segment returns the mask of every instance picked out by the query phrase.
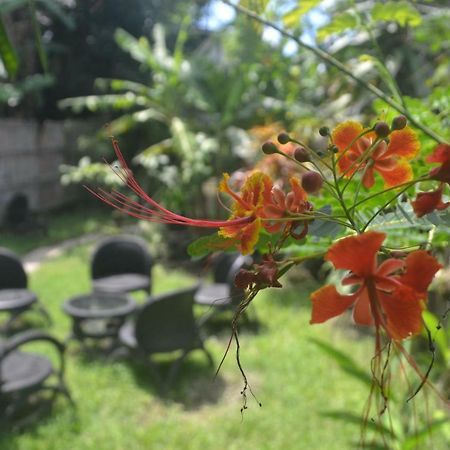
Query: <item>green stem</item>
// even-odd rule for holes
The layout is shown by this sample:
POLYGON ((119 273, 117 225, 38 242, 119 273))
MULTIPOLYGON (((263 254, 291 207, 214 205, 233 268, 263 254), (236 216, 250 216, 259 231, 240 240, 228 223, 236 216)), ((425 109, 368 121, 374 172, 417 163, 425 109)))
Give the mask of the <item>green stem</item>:
POLYGON ((350 211, 367 201, 378 196, 388 192, 402 187, 407 186, 405 190, 401 191, 403 192, 408 189, 415 184, 419 182, 425 181, 428 177, 428 175, 424 175, 424 176, 414 180, 395 186, 388 188, 373 194, 356 203, 349 209, 350 211))
POLYGON ((334 153, 332 153, 332 162, 333 168, 332 172, 334 181, 334 187, 336 191, 337 197, 338 195, 338 200, 341 205, 346 216, 352 226, 353 229, 359 233, 360 232, 359 228, 348 210, 345 202, 343 198, 343 194, 340 188, 336 173, 336 163, 334 153))
POLYGON ((279 26, 263 18, 257 14, 237 4, 232 3, 230 0, 220 0, 224 3, 230 6, 238 12, 243 14, 277 31, 282 35, 296 42, 299 46, 308 50, 330 65, 336 68, 343 73, 382 100, 404 116, 414 125, 433 140, 439 143, 449 143, 441 136, 416 119, 402 106, 393 100, 381 90, 372 84, 365 81, 356 75, 348 68, 338 60, 325 51, 317 47, 310 46, 292 34, 288 32, 279 26))
POLYGON ((373 220, 388 206, 395 200, 403 194, 408 188, 407 186, 405 189, 403 189, 399 192, 392 198, 377 210, 372 216, 363 228, 361 232, 364 232, 373 220))

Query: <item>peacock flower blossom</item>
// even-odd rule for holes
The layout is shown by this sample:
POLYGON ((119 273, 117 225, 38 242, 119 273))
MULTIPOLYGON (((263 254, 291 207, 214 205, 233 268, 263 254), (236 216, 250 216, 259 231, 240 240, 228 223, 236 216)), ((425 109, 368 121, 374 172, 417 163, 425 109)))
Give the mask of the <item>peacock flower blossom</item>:
POLYGON ((266 204, 263 211, 264 217, 269 220, 264 222, 264 227, 268 232, 275 233, 279 231, 283 228, 292 236, 296 239, 300 239, 304 237, 308 230, 308 220, 293 220, 285 222, 271 222, 270 219, 279 219, 289 217, 295 218, 296 215, 304 215, 309 212, 314 208, 307 199, 308 197, 306 192, 301 185, 300 180, 296 177, 291 177, 289 180, 291 187, 291 191, 286 194, 277 186, 273 187, 271 193, 271 201, 266 204), (298 234, 296 230, 299 225, 303 225, 303 230, 298 234))
POLYGON ((273 182, 269 176, 256 170, 247 177, 239 193, 232 191, 228 184, 230 176, 225 173, 219 187, 219 191, 228 194, 234 201, 231 207, 231 215, 227 222, 220 227, 219 235, 232 240, 237 241, 237 246, 242 254, 248 254, 252 252, 259 238, 259 235, 262 228, 262 220, 264 207, 271 201, 271 193, 273 186, 273 182), (247 223, 238 222, 247 219, 247 223))
POLYGON ((415 157, 419 150, 420 144, 415 132, 409 127, 393 131, 389 135, 389 144, 382 140, 372 149, 367 153, 368 149, 373 145, 378 136, 372 131, 360 136, 364 131, 363 125, 355 121, 347 121, 338 125, 332 132, 332 137, 334 144, 338 149, 338 170, 345 177, 350 177, 357 171, 363 171, 362 181, 363 187, 370 188, 375 184, 375 171, 383 178, 386 188, 393 187, 409 181, 413 178, 412 169, 408 161, 415 157))
POLYGON ((445 185, 445 183, 450 184, 450 146, 447 144, 439 144, 430 155, 426 158, 426 162, 431 163, 441 163, 441 165, 432 169, 429 173, 429 178, 433 180, 440 181, 439 187, 434 191, 419 193, 416 198, 416 199, 411 202, 414 211, 417 217, 421 217, 436 210, 443 210, 450 207, 450 202, 445 202, 442 200, 442 196, 445 185))
POLYGON ((342 279, 342 285, 358 285, 357 289, 354 293, 346 295, 339 293, 334 285, 327 285, 312 293, 312 317, 310 323, 322 323, 345 312, 349 308, 353 306, 353 318, 356 323, 362 325, 375 325, 376 329, 383 328, 391 338, 398 341, 419 333, 422 328, 422 315, 427 297, 427 289, 435 274, 441 267, 434 257, 423 250, 417 250, 408 254, 404 260, 390 258, 378 265, 377 255, 386 237, 385 233, 370 231, 359 235, 343 238, 330 247, 325 258, 332 262, 336 269, 345 269, 351 272, 342 279))

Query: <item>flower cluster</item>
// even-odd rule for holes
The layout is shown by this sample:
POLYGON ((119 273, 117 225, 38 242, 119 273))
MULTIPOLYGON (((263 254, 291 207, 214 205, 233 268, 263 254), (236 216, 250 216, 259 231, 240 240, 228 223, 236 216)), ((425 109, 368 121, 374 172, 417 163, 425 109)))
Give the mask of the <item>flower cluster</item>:
POLYGON ((416 184, 436 182, 437 186, 431 191, 418 193, 411 205, 417 217, 449 208, 450 201, 445 201, 445 189, 450 183, 450 145, 440 143, 424 162, 439 165, 418 176, 414 174, 414 160, 420 157, 420 141, 414 130, 407 126, 405 116, 397 116, 390 126, 382 121, 368 128, 355 121, 347 121, 337 125, 332 131, 325 127, 320 128, 320 135, 329 139, 326 150, 316 151, 285 133, 280 133, 276 141, 266 141, 262 146, 263 153, 275 160, 280 157, 289 162, 289 179, 280 184, 264 171, 264 163, 248 173, 238 189, 230 187, 230 176, 224 173, 218 191, 227 203, 230 214, 227 220, 198 219, 179 215, 165 208, 144 191, 128 166, 115 139, 113 144, 120 166, 114 169, 123 182, 137 196, 136 200, 118 191, 88 190, 106 203, 136 218, 164 223, 216 229, 215 234, 202 242, 207 250, 236 250, 245 255, 260 251, 262 255, 252 268, 240 269, 234 283, 247 294, 237 310, 233 325, 233 334, 238 345, 236 325, 239 316, 255 297, 258 291, 269 287, 282 288, 279 278, 292 267, 311 257, 323 257, 337 269, 347 271, 339 287, 329 283, 311 294, 312 313, 310 324, 320 324, 351 309, 354 322, 359 325, 375 327, 376 336, 376 357, 380 361, 382 350, 380 337, 399 346, 402 341, 420 333, 423 327, 422 314, 426 307, 428 287, 441 266, 430 251, 432 245, 408 247, 408 252, 393 252, 385 243, 389 235, 374 228, 374 217, 382 216, 388 208, 393 209, 398 198, 407 198, 416 184), (339 225, 338 233, 329 247, 320 253, 302 255, 302 244, 312 229, 311 222, 339 225), (384 199, 380 207, 368 217, 359 213, 360 206, 382 195, 384 199), (315 208, 309 195, 316 195, 331 202, 327 207, 315 208), (297 253, 293 256, 283 251, 287 245, 297 244, 297 253), (282 150, 278 145, 287 145, 289 150, 282 150))

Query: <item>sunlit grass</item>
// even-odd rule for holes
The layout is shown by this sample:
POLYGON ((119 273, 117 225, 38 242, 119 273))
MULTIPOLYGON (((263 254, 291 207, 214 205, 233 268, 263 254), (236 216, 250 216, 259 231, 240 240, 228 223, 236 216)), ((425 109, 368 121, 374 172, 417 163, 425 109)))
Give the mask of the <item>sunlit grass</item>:
MULTIPOLYGON (((29 450, 94 449, 285 449, 346 449, 358 435, 358 428, 320 417, 321 412, 331 409, 343 409, 357 414, 361 411, 367 392, 337 368, 309 339, 313 337, 330 340, 365 361, 372 348, 369 341, 354 342, 328 326, 309 326, 308 293, 312 287, 310 283, 298 288, 264 291, 256 298, 254 307, 260 321, 260 332, 241 331, 242 361, 254 392, 263 405, 261 409, 249 396, 249 409, 240 417, 242 381, 231 350, 217 378, 201 352, 193 353, 184 365, 177 383, 167 397, 161 397, 151 376, 143 366, 125 361, 109 362, 104 359, 83 353, 77 343, 70 343, 67 353, 67 381, 78 407, 75 412, 61 397, 52 414, 21 434, 5 434, 0 442, 0 448, 29 450)), ((83 247, 66 252, 62 257, 47 262, 31 276, 31 288, 36 291, 51 313, 54 324, 47 330, 63 340, 69 331, 70 322, 61 309, 62 302, 70 296, 89 291, 88 257, 90 249, 83 247)), ((194 278, 180 271, 168 271, 158 264, 154 271, 155 292, 162 292, 197 282, 194 278)), ((215 330, 206 342, 218 365, 226 346, 230 331, 226 326, 215 330)))

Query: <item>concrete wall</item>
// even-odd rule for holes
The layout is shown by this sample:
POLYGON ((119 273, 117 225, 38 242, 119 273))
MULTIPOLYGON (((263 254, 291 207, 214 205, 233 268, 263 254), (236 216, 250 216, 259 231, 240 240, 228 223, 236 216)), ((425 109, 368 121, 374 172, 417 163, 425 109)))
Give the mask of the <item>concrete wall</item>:
POLYGON ((3 220, 6 206, 16 193, 24 193, 28 198, 31 210, 41 212, 63 204, 65 200, 64 191, 59 181, 60 176, 59 167, 64 161, 66 144, 63 122, 47 121, 42 124, 32 121, 16 119, 0 119, 0 220, 3 220))

